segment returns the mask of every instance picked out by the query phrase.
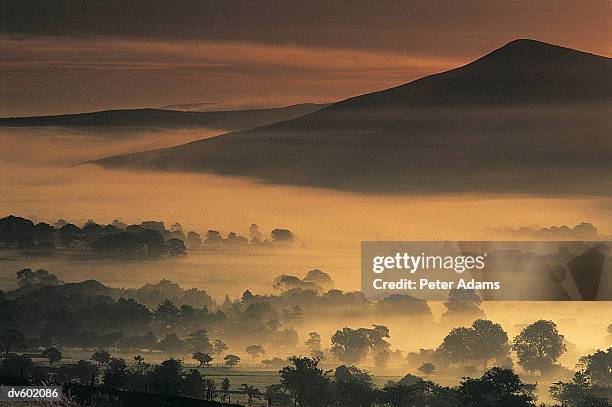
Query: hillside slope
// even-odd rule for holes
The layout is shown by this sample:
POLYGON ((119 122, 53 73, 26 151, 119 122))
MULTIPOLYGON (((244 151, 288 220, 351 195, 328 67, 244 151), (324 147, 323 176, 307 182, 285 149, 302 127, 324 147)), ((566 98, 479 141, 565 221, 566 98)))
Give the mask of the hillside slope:
POLYGON ((398 87, 348 99, 302 117, 253 129, 231 133, 170 148, 102 159, 95 163, 111 167, 129 167, 210 172, 227 175, 251 176, 265 182, 314 186, 362 192, 498 192, 560 194, 572 193, 606 195, 612 193, 612 119, 612 59, 531 40, 516 40, 463 67, 417 80, 398 87))

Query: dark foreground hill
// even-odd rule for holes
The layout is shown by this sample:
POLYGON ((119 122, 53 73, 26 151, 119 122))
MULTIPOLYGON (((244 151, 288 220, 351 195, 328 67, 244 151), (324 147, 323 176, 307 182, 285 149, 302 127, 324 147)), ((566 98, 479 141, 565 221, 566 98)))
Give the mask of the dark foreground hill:
POLYGON ((0 127, 42 127, 91 128, 97 131, 111 130, 150 129, 206 128, 229 130, 235 130, 251 128, 281 121, 293 119, 320 109, 326 106, 318 104, 299 104, 280 108, 222 111, 198 112, 159 109, 134 109, 112 110, 86 113, 46 116, 6 118, 0 118, 0 127))
POLYGON ((210 172, 228 175, 250 176, 266 182, 324 187, 363 192, 497 192, 562 194, 573 193, 607 195, 612 193, 612 59, 531 40, 516 40, 463 67, 417 80, 398 87, 348 99, 302 117, 253 129, 231 133, 170 148, 102 159, 95 163, 110 167, 128 167, 210 172))

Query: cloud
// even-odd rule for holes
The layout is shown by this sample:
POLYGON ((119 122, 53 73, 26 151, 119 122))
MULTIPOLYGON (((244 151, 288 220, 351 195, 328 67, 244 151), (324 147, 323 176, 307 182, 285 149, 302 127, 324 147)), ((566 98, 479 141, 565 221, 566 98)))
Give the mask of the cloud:
POLYGON ((0 87, 4 95, 13 94, 10 105, 0 108, 0 116, 75 112, 127 107, 143 107, 191 103, 204 99, 214 103, 219 108, 242 106, 266 107, 308 102, 327 103, 359 94, 395 86, 426 75, 456 67, 467 61, 430 55, 342 48, 265 44, 241 41, 215 41, 193 40, 171 41, 136 39, 58 37, 30 37, 0 36, 0 87))
POLYGON ((2 67, 33 66, 59 66, 66 68, 93 69, 115 69, 138 68, 148 69, 199 68, 233 68, 238 70, 247 71, 255 66, 289 68, 302 71, 337 73, 342 72, 359 72, 373 74, 392 71, 429 72, 449 69, 462 64, 466 60, 417 55, 406 55, 398 53, 369 51, 345 48, 311 47, 291 45, 275 45, 241 42, 205 41, 200 40, 182 41, 156 41, 113 39, 79 39, 63 37, 47 38, 28 38, 4 37, 0 39, 0 49, 7 57, 1 62, 2 67))

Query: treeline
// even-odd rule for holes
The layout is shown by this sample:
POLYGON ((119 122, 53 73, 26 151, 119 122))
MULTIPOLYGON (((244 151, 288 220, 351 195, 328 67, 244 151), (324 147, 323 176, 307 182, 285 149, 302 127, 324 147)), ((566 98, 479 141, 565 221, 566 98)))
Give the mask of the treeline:
POLYGON ((265 240, 256 223, 250 226, 248 238, 230 231, 225 239, 217 230, 208 230, 203 237, 195 231, 184 231, 180 223, 174 223, 168 230, 162 221, 144 221, 139 224, 128 225, 118 220, 107 225, 99 224, 91 220, 80 227, 61 219, 52 225, 43 222, 35 223, 32 220, 11 215, 0 219, 0 248, 16 249, 26 257, 37 255, 41 256, 53 254, 58 248, 87 250, 99 257, 129 260, 152 260, 168 257, 185 256, 188 250, 193 250, 203 247, 212 249, 254 246, 270 247, 291 244, 296 238, 291 231, 279 228, 272 230, 269 238, 265 240))
MULTIPOLYGON (((55 358, 49 358, 49 366, 34 365, 29 357, 22 355, 5 355, 0 363, 0 375, 20 375, 29 379, 31 383, 47 382, 51 375, 57 383, 73 382, 109 388, 143 392, 143 396, 151 392, 171 396, 182 396, 213 401, 230 402, 233 394, 240 393, 249 406, 256 400, 264 400, 268 406, 349 407, 371 407, 375 406, 402 407, 546 407, 543 403, 536 404, 537 385, 525 383, 510 369, 495 367, 488 369, 480 376, 464 377, 456 387, 447 387, 409 374, 397 382, 389 381, 382 387, 374 386, 371 375, 353 365, 341 365, 332 370, 323 370, 319 358, 293 356, 284 362, 284 366, 279 370, 280 382, 261 389, 245 382, 231 390, 231 382, 227 377, 218 382, 211 378, 207 378, 205 370, 185 368, 179 359, 170 358, 157 365, 148 364, 142 356, 137 354, 130 363, 103 351, 94 352, 89 360, 81 360, 76 363, 61 365, 59 352, 46 350, 47 355, 53 354, 55 358)), ((583 368, 569 381, 554 383, 548 390, 559 407, 609 407, 612 390, 609 373, 600 365, 612 356, 612 347, 606 352, 585 356, 583 368)))

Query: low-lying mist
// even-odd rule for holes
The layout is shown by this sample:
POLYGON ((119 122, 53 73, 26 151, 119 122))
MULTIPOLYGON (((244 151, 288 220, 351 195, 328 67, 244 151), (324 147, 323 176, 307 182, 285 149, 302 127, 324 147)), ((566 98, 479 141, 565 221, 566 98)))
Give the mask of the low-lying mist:
MULTIPOLYGON (((304 275, 307 271, 318 268, 331 275, 340 290, 359 290, 359 244, 361 240, 497 240, 522 238, 512 231, 525 225, 535 228, 591 222, 603 236, 611 234, 612 202, 611 198, 574 196, 436 195, 428 196, 359 194, 312 188, 263 184, 250 179, 177 172, 111 170, 80 163, 105 156, 173 145, 217 134, 214 130, 157 131, 109 138, 81 132, 32 128, 26 129, 3 129, 0 135, 0 216, 14 214, 52 223, 61 217, 79 225, 91 218, 106 224, 117 218, 130 224, 145 220, 163 220, 169 223, 178 222, 202 234, 212 228, 226 234, 231 231, 244 234, 253 222, 265 230, 283 226, 294 232, 298 239, 294 249, 248 253, 192 253, 184 259, 147 263, 67 260, 60 256, 43 259, 12 258, 0 260, 0 289, 13 288, 15 271, 25 267, 48 269, 66 282, 93 279, 117 287, 136 287, 166 278, 183 286, 204 289, 219 302, 227 294, 236 299, 247 289, 257 293, 272 293, 272 279, 281 274, 304 275)), ((583 350, 601 347, 601 340, 588 333, 603 330, 608 323, 610 303, 484 303, 487 317, 501 323, 513 334, 519 330, 518 326, 539 318, 555 319, 570 341, 583 350)), ((355 324, 385 323, 391 329, 393 346, 405 350, 437 346, 446 330, 424 333, 421 326, 407 326, 402 317, 355 320, 355 324)), ((324 336, 341 327, 338 323, 304 327, 304 331, 317 328, 324 336)), ((435 318, 439 318, 443 308, 441 303, 430 303, 435 318)))

